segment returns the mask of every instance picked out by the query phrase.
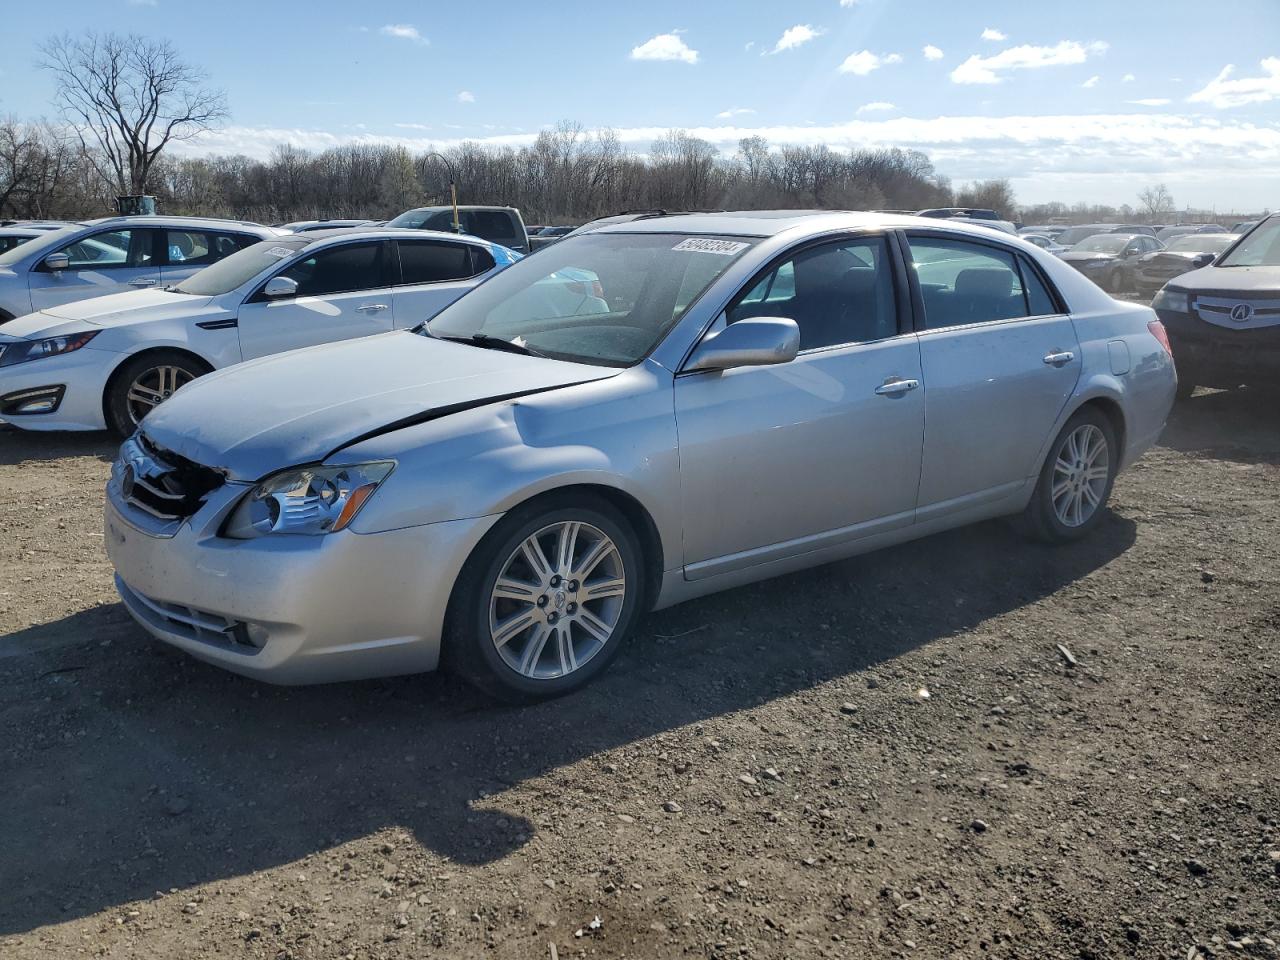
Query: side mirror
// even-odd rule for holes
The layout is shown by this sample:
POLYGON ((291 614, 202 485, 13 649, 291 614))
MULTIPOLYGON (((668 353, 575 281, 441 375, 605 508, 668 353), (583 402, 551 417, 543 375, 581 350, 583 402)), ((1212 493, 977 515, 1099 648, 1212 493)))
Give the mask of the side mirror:
POLYGON ((685 367, 685 371, 721 370, 745 366, 771 365, 789 362, 797 356, 800 342, 800 331, 795 321, 787 318, 749 318, 730 324, 722 331, 703 340, 695 350, 685 367))
POLYGON ((263 295, 269 299, 274 299, 297 296, 298 284, 296 280, 283 276, 276 276, 267 281, 263 289, 263 295))
POLYGON ((1205 252, 1195 256, 1192 261, 1193 268, 1198 269, 1208 266, 1216 260, 1216 254, 1205 252))
POLYGON ((50 254, 44 258, 43 262, 46 268, 52 271, 57 272, 67 269, 70 264, 70 258, 68 254, 60 252, 50 254))

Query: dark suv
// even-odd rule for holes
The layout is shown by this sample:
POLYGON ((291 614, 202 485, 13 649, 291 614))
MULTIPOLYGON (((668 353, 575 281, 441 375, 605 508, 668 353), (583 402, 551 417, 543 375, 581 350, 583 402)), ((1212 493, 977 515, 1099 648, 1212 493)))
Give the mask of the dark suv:
MULTIPOLYGON (((459 231, 509 248, 526 255, 531 251, 526 229, 519 210, 511 207, 495 206, 459 205, 457 212, 459 231)), ((392 227, 454 232, 454 210, 452 206, 436 206, 411 209, 388 221, 387 226, 392 227)))
POLYGON ((1261 387, 1280 386, 1280 213, 1262 221, 1228 248, 1212 265, 1186 273, 1165 284, 1151 303, 1168 332, 1179 373, 1179 396, 1189 396, 1196 385, 1230 388, 1243 384, 1261 387))

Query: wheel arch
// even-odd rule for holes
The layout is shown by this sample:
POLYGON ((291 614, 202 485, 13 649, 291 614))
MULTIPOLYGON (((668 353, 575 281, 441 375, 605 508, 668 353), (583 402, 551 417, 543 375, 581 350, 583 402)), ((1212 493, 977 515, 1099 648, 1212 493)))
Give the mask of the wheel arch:
POLYGON ((109 398, 125 367, 138 358, 156 354, 176 354, 186 357, 205 368, 205 373, 211 372, 217 368, 209 359, 185 346, 162 344, 156 344, 121 356, 106 380, 100 400, 104 419, 110 425, 109 398))

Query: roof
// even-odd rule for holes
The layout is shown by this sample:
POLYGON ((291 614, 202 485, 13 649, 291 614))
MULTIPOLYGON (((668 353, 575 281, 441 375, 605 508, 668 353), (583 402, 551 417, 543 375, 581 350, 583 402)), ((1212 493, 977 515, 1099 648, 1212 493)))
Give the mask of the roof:
POLYGON ((340 238, 394 239, 439 239, 463 242, 482 246, 487 248, 493 246, 492 242, 473 235, 411 228, 375 227, 337 227, 329 229, 307 231, 303 233, 281 235, 280 240, 305 240, 308 244, 340 238))
POLYGON ((988 238, 999 233, 979 220, 953 220, 884 213, 822 210, 767 210, 683 215, 647 218, 601 228, 598 233, 681 233, 770 237, 792 230, 801 230, 816 233, 841 229, 899 228, 944 229, 988 238))
POLYGON ((236 227, 248 227, 273 232, 275 229, 256 222, 222 218, 160 215, 132 215, 98 218, 81 222, 87 225, 99 226, 115 224, 124 225, 135 225, 187 227, 203 227, 211 229, 226 229, 236 227))

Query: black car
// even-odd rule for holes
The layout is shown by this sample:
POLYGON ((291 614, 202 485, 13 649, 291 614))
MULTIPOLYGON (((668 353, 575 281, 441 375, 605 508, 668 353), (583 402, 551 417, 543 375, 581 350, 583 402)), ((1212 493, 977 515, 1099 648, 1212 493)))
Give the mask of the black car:
POLYGON ((1132 266, 1142 255, 1162 250, 1162 244, 1152 236, 1142 235, 1107 233, 1091 236, 1077 243, 1064 253, 1060 254, 1060 258, 1109 292, 1118 293, 1129 289, 1132 282, 1132 266))
POLYGON ((1239 237, 1224 232, 1192 234, 1174 237, 1164 249, 1138 257, 1131 269, 1132 288, 1144 296, 1150 297, 1169 280, 1193 270, 1210 264, 1239 237))
POLYGON ((1168 332, 1179 374, 1179 395, 1188 397, 1197 385, 1229 388, 1243 384, 1273 388, 1280 384, 1280 215, 1272 215, 1228 248, 1213 264, 1185 274, 1166 284, 1151 303, 1168 332))

